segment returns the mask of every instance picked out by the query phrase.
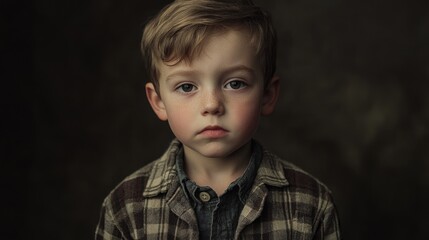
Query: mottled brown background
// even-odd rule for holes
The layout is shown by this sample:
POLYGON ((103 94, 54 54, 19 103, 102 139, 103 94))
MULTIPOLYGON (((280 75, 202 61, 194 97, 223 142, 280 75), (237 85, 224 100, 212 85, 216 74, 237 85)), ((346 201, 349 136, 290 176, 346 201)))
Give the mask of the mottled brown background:
MULTIPOLYGON (((259 4, 271 12, 279 34, 278 73, 282 78, 282 95, 274 115, 263 120, 257 137, 267 148, 302 167, 323 181, 332 189, 340 214, 345 239, 424 239, 429 235, 429 81, 429 1, 385 0, 258 0, 259 4)), ((139 51, 139 40, 144 23, 169 1, 105 0, 36 1, 29 3, 7 0, 1 2, 2 14, 1 29, 8 34, 2 38, 2 91, 1 173, 5 179, 1 182, 2 218, 7 224, 1 238, 8 239, 91 239, 98 219, 100 204, 109 191, 124 177, 161 154, 172 137, 166 123, 158 121, 147 104, 143 89, 147 77, 139 51)))

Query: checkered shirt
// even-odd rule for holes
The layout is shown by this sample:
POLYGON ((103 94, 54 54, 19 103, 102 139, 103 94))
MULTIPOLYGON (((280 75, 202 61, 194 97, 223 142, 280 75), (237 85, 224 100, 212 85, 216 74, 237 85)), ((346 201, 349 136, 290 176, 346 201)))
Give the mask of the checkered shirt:
MULTIPOLYGON (((316 179, 297 167, 264 150, 262 160, 248 197, 239 217, 234 239, 312 239, 316 240, 323 239, 330 240, 341 239, 338 217, 329 189, 316 179)), ((180 141, 174 140, 162 157, 137 171, 125 179, 107 196, 102 205, 100 219, 96 230, 95 239, 199 239, 198 224, 195 213, 180 185, 175 164, 175 158, 181 147, 180 141)))

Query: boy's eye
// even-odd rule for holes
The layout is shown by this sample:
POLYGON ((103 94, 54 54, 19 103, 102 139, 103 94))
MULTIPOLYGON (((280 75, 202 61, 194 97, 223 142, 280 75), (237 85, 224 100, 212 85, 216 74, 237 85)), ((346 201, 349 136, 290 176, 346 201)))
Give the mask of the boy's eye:
POLYGON ((184 84, 180 85, 177 89, 178 91, 188 93, 194 90, 195 86, 191 84, 184 84))
POLYGON ((225 86, 226 88, 231 89, 239 89, 247 86, 247 84, 242 81, 235 80, 228 82, 225 86))

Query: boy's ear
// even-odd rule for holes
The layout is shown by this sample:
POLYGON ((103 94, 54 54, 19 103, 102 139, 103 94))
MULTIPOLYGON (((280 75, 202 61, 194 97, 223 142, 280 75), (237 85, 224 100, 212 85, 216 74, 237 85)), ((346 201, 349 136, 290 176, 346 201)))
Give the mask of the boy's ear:
POLYGON ((278 99, 279 93, 280 78, 278 76, 274 76, 266 87, 264 91, 264 93, 262 105, 262 112, 261 110, 262 115, 268 115, 272 113, 273 112, 278 99))
POLYGON ((165 106, 160 96, 155 89, 155 86, 150 82, 145 85, 146 95, 149 102, 153 110, 160 120, 164 121, 168 120, 166 111, 165 106))

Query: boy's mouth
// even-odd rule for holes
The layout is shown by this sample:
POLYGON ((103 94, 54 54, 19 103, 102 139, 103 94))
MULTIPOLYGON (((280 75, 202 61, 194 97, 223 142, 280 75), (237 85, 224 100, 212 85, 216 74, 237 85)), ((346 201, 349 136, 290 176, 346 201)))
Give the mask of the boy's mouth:
POLYGON ((213 138, 217 138, 224 137, 229 131, 219 126, 207 126, 198 133, 198 134, 202 135, 206 137, 213 138))

